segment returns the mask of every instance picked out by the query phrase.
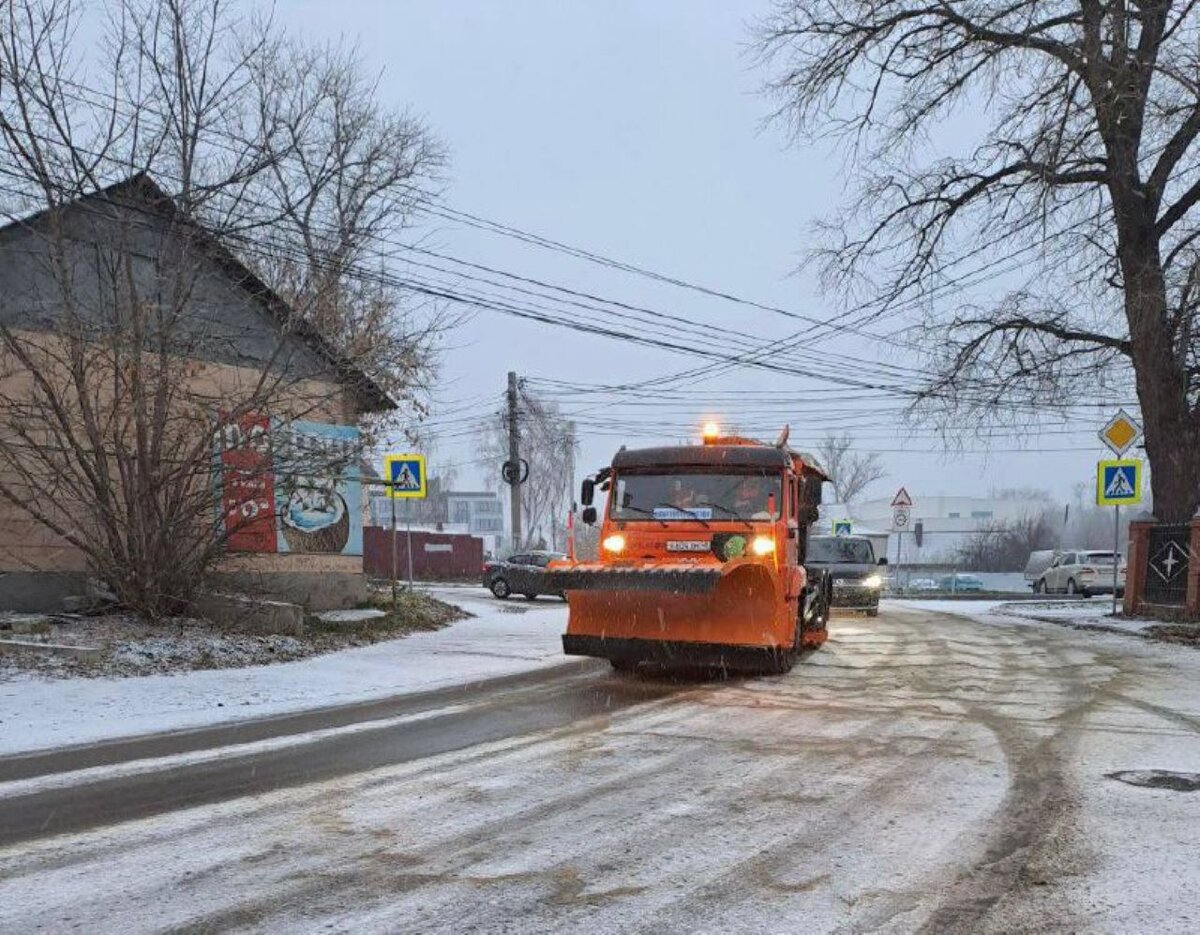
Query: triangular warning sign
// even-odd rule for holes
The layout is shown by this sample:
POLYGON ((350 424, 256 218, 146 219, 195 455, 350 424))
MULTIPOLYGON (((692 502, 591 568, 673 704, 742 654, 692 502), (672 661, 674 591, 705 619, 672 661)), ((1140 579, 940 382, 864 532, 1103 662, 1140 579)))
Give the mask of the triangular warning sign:
POLYGON ((912 507, 913 501, 905 488, 901 487, 895 496, 891 503, 891 507, 912 507))
POLYGON ((1114 469, 1105 491, 1105 498, 1127 498, 1135 495, 1135 490, 1131 476, 1133 468, 1125 468, 1119 467, 1114 469))

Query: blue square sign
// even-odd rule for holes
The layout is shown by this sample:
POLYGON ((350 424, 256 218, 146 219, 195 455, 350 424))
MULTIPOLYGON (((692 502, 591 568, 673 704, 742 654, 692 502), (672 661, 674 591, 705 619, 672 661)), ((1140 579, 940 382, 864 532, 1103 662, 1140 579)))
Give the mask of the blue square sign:
POLYGON ((416 454, 394 454, 385 456, 385 478, 390 484, 388 491, 392 498, 411 498, 422 499, 426 497, 427 487, 426 464, 424 455, 416 454))
POLYGON ((1141 461, 1134 459, 1099 461, 1097 472, 1097 504, 1118 506, 1138 503, 1141 499, 1141 461))

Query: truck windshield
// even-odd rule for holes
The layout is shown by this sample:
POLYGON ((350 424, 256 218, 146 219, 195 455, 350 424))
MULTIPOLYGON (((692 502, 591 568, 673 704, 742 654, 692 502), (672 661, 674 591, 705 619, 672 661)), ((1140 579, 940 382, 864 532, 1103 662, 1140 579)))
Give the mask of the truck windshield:
POLYGON ((613 519, 624 521, 672 521, 769 520, 781 510, 781 479, 780 475, 720 473, 676 473, 620 474, 616 479, 610 514, 613 519))
POLYGON ((816 563, 840 563, 873 564, 875 560, 870 540, 839 537, 814 537, 809 540, 805 561, 816 563))

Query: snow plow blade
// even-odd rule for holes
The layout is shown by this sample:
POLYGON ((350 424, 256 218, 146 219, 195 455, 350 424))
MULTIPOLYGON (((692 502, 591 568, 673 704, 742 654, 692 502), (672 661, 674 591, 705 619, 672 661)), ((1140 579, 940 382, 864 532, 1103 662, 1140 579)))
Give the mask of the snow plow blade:
POLYGON ((794 628, 786 627, 788 638, 781 644, 777 616, 780 601, 775 578, 763 564, 748 562, 731 567, 683 568, 566 570, 554 573, 568 575, 564 588, 569 602, 569 620, 563 643, 566 654, 595 656, 626 662, 652 662, 679 665, 715 665, 732 669, 771 669, 782 654, 790 651, 794 628))

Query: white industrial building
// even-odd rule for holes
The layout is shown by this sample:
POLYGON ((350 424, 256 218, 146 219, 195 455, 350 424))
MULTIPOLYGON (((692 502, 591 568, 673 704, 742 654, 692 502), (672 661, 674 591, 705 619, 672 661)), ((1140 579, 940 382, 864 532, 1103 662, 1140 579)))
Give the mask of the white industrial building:
POLYGON ((850 518, 854 534, 868 535, 875 541, 877 551, 881 551, 884 535, 889 562, 905 565, 950 562, 965 539, 975 532, 991 523, 1014 521, 1041 513, 1048 505, 1046 501, 1036 499, 925 495, 916 487, 908 490, 913 502, 909 529, 902 533, 892 531, 892 496, 870 499, 851 505, 828 504, 822 507, 822 532, 829 532, 834 520, 850 518), (922 526, 922 544, 917 546, 915 528, 918 523, 922 526))

